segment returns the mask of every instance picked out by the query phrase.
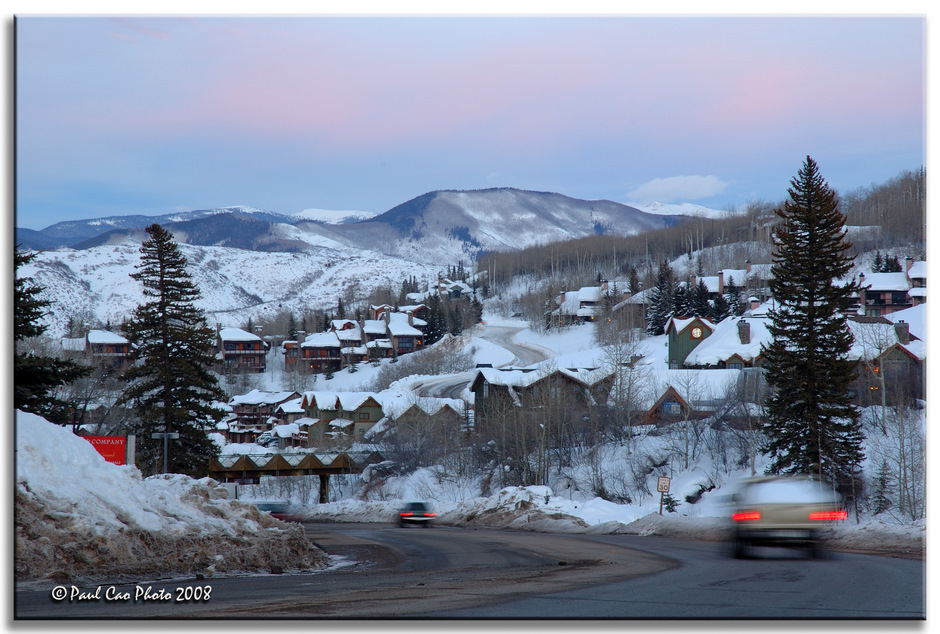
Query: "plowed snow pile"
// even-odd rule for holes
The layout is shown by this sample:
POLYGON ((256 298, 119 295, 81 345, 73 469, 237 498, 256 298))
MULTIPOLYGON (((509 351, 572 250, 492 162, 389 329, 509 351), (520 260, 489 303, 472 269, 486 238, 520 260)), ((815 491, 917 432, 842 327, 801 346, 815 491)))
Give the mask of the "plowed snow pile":
POLYGON ((272 572, 326 567, 328 556, 308 542, 301 526, 278 521, 248 504, 226 499, 228 493, 209 478, 198 480, 182 475, 155 476, 143 479, 135 466, 117 466, 106 462, 89 442, 35 415, 16 412, 15 575, 17 580, 43 579, 70 580, 105 578, 112 580, 185 574, 260 571, 272 572))

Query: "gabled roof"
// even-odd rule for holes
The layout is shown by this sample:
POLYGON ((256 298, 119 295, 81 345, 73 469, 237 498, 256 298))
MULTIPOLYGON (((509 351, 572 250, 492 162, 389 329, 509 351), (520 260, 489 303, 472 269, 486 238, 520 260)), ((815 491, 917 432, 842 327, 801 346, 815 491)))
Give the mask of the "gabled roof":
POLYGON ((392 336, 422 336, 422 332, 412 326, 408 323, 408 315, 401 313, 393 313, 389 315, 389 320, 388 329, 392 336))
POLYGON ((685 360, 685 364, 691 366, 713 366, 729 359, 737 354, 744 362, 750 362, 760 356, 762 345, 772 342, 772 337, 767 329, 767 318, 759 317, 728 317, 715 326, 710 336, 702 340, 688 355, 685 360), (750 329, 750 344, 741 344, 738 325, 742 322, 748 324, 750 329))
POLYGON ((916 261, 912 263, 911 268, 908 270, 907 274, 910 279, 926 279, 927 275, 927 265, 925 261, 916 261))
POLYGON ((126 344, 130 342, 124 337, 118 334, 109 331, 101 330, 90 330, 87 335, 88 342, 92 344, 126 344))
POLYGON ((890 273, 865 273, 864 280, 860 280, 860 285, 867 290, 876 292, 883 291, 907 291, 911 286, 910 282, 906 273, 896 272, 890 273))
POLYGON ((321 333, 315 333, 307 336, 301 347, 325 348, 330 347, 338 348, 341 347, 340 341, 335 332, 325 332, 321 333))
POLYGON ((261 341, 260 337, 238 328, 222 328, 219 332, 219 338, 223 341, 261 341))
POLYGON ((278 404, 288 400, 299 396, 297 392, 289 391, 270 392, 255 389, 246 394, 233 396, 230 402, 231 405, 278 404))
POLYGON ((365 320, 363 326, 363 331, 367 334, 377 334, 384 335, 387 331, 387 325, 385 321, 381 319, 375 320, 365 320))
POLYGON ((713 332, 715 328, 715 324, 709 319, 705 317, 671 317, 667 322, 665 326, 665 332, 668 333, 673 326, 678 334, 687 328, 694 322, 698 321, 711 332, 713 332))

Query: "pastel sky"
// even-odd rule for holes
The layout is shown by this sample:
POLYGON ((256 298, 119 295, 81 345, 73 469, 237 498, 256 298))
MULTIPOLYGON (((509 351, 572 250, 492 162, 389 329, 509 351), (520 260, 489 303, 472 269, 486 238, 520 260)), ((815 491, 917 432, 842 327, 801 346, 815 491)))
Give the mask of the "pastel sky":
POLYGON ((925 17, 233 17, 19 17, 15 20, 16 226, 39 229, 63 220, 127 214, 156 214, 242 204, 287 214, 310 208, 382 212, 428 191, 505 186, 622 202, 692 202, 721 210, 756 200, 780 201, 806 155, 813 156, 830 185, 844 193, 925 166, 925 17))

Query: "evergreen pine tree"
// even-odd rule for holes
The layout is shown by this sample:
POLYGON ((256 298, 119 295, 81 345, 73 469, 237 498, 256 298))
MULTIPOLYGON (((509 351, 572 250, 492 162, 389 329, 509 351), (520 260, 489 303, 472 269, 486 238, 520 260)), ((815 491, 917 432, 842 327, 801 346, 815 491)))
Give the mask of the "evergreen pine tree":
POLYGON ((647 333, 653 336, 664 334, 665 325, 673 314, 672 310, 673 304, 673 295, 675 291, 674 276, 668 262, 664 261, 660 265, 656 284, 650 291, 649 301, 647 311, 647 333))
POLYGON ((132 345, 131 355, 135 362, 122 376, 128 383, 121 401, 132 404, 137 417, 137 457, 144 473, 163 471, 198 476, 206 475, 209 461, 219 450, 205 433, 205 426, 219 421, 223 413, 211 406, 213 401, 226 398, 211 367, 215 364, 215 332, 207 325, 203 311, 193 304, 201 295, 186 269, 187 262, 169 233, 155 223, 146 229, 149 238, 141 246, 141 262, 131 277, 143 285, 145 303, 139 306, 125 326, 125 335, 132 345), (169 441, 168 464, 163 464, 163 440, 151 438, 152 433, 178 433, 180 438, 169 441))
POLYGON ((883 460, 876 475, 873 491, 872 508, 873 514, 877 515, 886 511, 892 507, 891 496, 893 492, 890 469, 886 461, 883 460))
POLYGON ((855 376, 854 364, 846 358, 854 338, 839 308, 856 289, 856 284, 835 284, 851 267, 850 245, 845 239, 845 217, 840 211, 835 193, 822 178, 815 162, 808 156, 797 177, 791 180, 789 199, 777 213, 782 221, 775 233, 771 289, 775 302, 768 328, 774 339, 764 350, 764 366, 768 383, 772 389, 768 404, 767 449, 772 460, 769 471, 775 473, 802 473, 832 480, 841 487, 849 487, 862 459, 862 435, 859 418, 849 387, 855 376))
POLYGON ((872 271, 875 272, 882 272, 883 263, 882 256, 879 249, 878 250, 874 259, 872 271))
POLYGON ((693 292, 690 286, 687 282, 683 282, 676 285, 673 292, 672 311, 672 315, 676 317, 688 317, 693 315, 693 292))
POLYGON ((745 311, 745 304, 742 298, 742 288, 735 283, 733 276, 729 276, 725 288, 724 298, 728 306, 729 314, 736 316, 741 316, 745 311))
POLYGON ((698 317, 705 317, 710 318, 712 315, 712 306, 709 300, 709 290, 703 279, 700 277, 698 283, 693 287, 690 299, 690 315, 698 317))
POLYGON ((635 294, 639 293, 641 289, 640 282, 637 270, 635 267, 631 266, 630 268, 628 282, 629 287, 628 290, 631 294, 635 294))
POLYGON ((428 317, 424 341, 426 346, 432 345, 441 339, 447 332, 447 326, 443 311, 442 301, 438 295, 431 295, 428 299, 426 303, 428 307, 428 317))
POLYGON ((889 259, 886 254, 883 265, 883 272, 903 272, 902 266, 897 255, 895 255, 890 258, 889 259))
POLYGON ((292 312, 291 314, 290 312, 287 327, 287 339, 293 341, 297 340, 298 333, 298 329, 296 320, 292 312))
MULTIPOLYGON (((39 415, 52 422, 66 424, 70 422, 70 405, 55 396, 56 389, 90 373, 91 369, 67 360, 38 355, 24 347, 23 343, 26 339, 42 335, 48 329, 41 321, 50 302, 41 298, 42 287, 35 285, 29 277, 16 277, 14 287, 14 408, 39 415)), ((14 263, 16 272, 35 258, 35 254, 16 250, 14 254, 14 263)))
POLYGON ((712 306, 711 313, 709 317, 716 323, 720 322, 732 314, 731 309, 724 295, 718 295, 715 299, 712 306))

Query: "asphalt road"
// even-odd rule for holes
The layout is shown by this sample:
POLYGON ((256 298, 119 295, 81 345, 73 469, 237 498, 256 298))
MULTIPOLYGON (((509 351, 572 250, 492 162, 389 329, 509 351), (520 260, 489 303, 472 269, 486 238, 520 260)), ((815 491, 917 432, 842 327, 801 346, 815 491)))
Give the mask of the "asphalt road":
POLYGON ((477 618, 547 619, 566 618, 702 619, 763 618, 916 619, 925 616, 924 561, 842 553, 818 561, 786 550, 766 549, 761 559, 735 560, 727 556, 727 544, 619 535, 563 535, 492 529, 398 527, 378 524, 306 524, 307 535, 335 558, 332 569, 309 574, 261 575, 193 580, 163 580, 121 584, 62 584, 66 599, 53 600, 54 583, 18 587, 15 596, 16 618, 132 618, 233 619, 304 618, 314 619, 477 618), (70 596, 77 590, 86 594, 85 600, 70 596), (150 599, 134 596, 149 591, 150 599))

